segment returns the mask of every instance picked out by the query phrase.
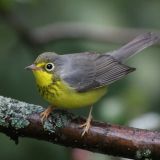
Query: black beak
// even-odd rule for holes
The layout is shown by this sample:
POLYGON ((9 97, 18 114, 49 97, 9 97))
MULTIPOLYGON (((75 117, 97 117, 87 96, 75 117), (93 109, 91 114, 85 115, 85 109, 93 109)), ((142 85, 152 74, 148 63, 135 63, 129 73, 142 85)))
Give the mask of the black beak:
POLYGON ((32 65, 25 67, 25 69, 30 70, 41 70, 41 68, 36 66, 37 65, 33 64, 32 65))

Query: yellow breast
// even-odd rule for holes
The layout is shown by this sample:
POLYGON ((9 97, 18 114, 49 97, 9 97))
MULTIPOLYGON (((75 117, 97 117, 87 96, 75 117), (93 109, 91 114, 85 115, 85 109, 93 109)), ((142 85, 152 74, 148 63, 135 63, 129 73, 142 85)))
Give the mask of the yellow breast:
POLYGON ((104 87, 92 90, 85 92, 78 92, 69 87, 68 87, 63 83, 59 81, 54 84, 50 85, 46 87, 40 87, 39 85, 39 91, 42 97, 48 101, 48 102, 52 104, 56 107, 63 108, 78 108, 82 107, 89 106, 97 102, 106 92, 106 87, 104 87))
POLYGON ((40 93, 42 97, 50 103, 54 105, 53 106, 61 108, 78 108, 88 106, 90 106, 97 102, 102 96, 106 93, 107 87, 103 87, 91 90, 84 92, 78 92, 72 88, 67 85, 69 84, 67 84, 61 80, 56 80, 58 81, 53 82, 53 77, 50 77, 46 72, 40 71, 39 71, 34 72, 34 73, 36 80, 37 85, 40 93))

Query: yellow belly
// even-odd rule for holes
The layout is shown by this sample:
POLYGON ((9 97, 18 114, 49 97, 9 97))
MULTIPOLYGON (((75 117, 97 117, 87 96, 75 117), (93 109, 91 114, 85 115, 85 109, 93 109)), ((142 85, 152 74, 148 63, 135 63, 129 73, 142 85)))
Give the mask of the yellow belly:
POLYGON ((43 97, 45 99, 54 106, 60 108, 78 108, 88 106, 90 106, 97 102, 106 92, 107 91, 107 87, 103 87, 95 89, 85 92, 78 92, 72 89, 73 88, 69 88, 61 82, 60 81, 55 84, 50 86, 49 86, 45 89, 43 89, 43 93, 41 90, 40 93, 43 97))

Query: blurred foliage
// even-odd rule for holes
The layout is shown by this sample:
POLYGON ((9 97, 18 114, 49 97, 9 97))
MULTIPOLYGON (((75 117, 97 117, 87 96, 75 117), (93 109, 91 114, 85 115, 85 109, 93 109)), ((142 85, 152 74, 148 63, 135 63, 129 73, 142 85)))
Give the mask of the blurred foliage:
MULTIPOLYGON (((11 11, 18 16, 18 18, 30 28, 36 28, 48 24, 59 22, 80 22, 92 25, 100 25, 114 27, 123 27, 156 29, 160 28, 159 14, 160 6, 160 1, 156 0, 149 1, 141 0, 143 1, 134 0, 136 1, 124 0, 119 1, 111 0, 81 0, 26 0, 0 0, 0 9, 11 11)), ((48 104, 42 100, 37 91, 32 74, 24 70, 24 67, 32 63, 39 53, 39 52, 50 51, 54 51, 58 53, 66 53, 86 51, 92 51, 103 52, 118 48, 120 46, 113 44, 107 44, 85 40, 66 40, 50 42, 49 44, 34 48, 20 39, 14 29, 4 21, 3 17, 0 17, 0 74, 0 94, 6 96, 29 102, 46 106, 48 104)), ((95 105, 93 114, 96 119, 122 124, 126 124, 130 120, 147 112, 160 112, 160 97, 160 76, 159 72, 160 64, 159 46, 155 46, 148 49, 131 59, 128 64, 138 69, 133 73, 124 79, 110 86, 108 93, 102 100, 95 105)), ((40 141, 29 139, 20 139, 19 145, 17 146, 5 136, 0 133, 1 144, 1 148, 0 152, 1 158, 5 160, 36 159, 42 160, 43 159, 71 159, 70 150, 67 148, 40 141)), ((79 109, 72 112, 88 115, 88 109, 79 109)), ((92 159, 104 159, 100 154, 99 154, 92 159)))

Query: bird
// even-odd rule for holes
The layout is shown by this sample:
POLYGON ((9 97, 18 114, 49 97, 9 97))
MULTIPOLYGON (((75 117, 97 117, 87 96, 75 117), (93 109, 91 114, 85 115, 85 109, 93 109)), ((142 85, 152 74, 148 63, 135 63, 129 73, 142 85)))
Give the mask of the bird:
POLYGON ((91 126, 92 114, 92 109, 94 104, 98 101, 106 94, 108 85, 124 77, 135 70, 135 68, 125 65, 124 62, 137 53, 150 46, 159 42, 160 37, 156 35, 156 33, 148 32, 137 36, 132 40, 128 43, 116 50, 104 53, 88 52, 76 53, 64 54, 60 55, 56 53, 52 52, 45 52, 39 55, 33 63, 25 69, 32 70, 40 95, 47 101, 51 104, 48 108, 43 111, 40 115, 42 121, 46 120, 55 108, 70 109, 85 107, 90 107, 89 115, 85 123, 78 126, 83 129, 81 135, 83 136, 88 133, 91 126))

